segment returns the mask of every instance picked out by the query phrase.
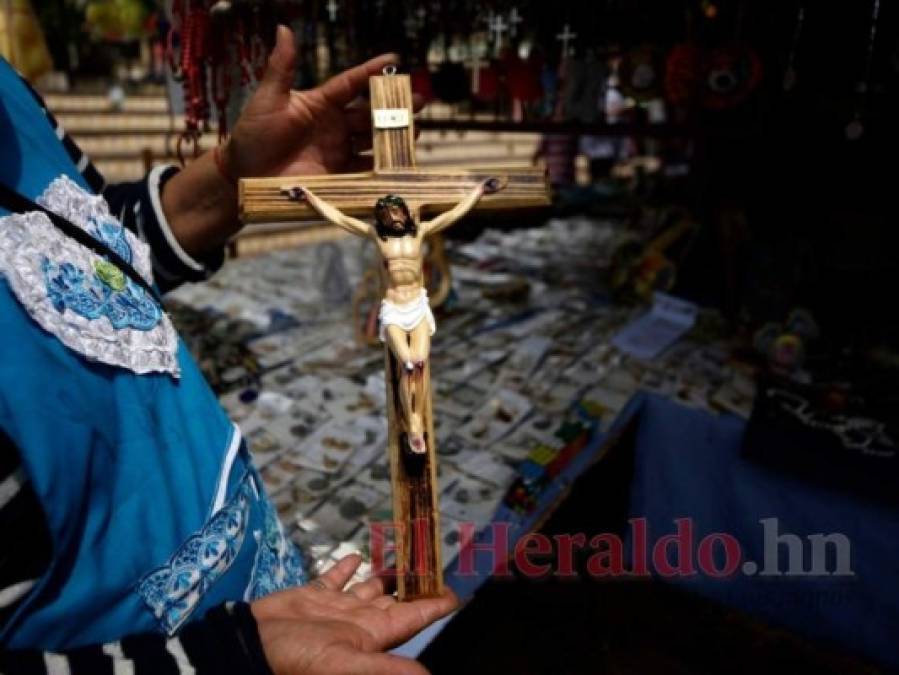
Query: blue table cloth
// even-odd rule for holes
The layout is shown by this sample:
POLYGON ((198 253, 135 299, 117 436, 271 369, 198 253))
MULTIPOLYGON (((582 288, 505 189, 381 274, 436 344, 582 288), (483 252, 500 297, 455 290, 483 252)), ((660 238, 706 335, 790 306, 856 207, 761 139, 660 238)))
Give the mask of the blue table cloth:
MULTIPOLYGON (((675 532, 675 519, 692 518, 694 551, 703 537, 713 532, 728 533, 740 543, 743 562, 755 563, 756 575, 743 574, 742 568, 728 578, 717 578, 701 573, 688 577, 670 577, 671 582, 759 618, 894 667, 899 666, 899 585, 893 576, 899 568, 899 514, 894 509, 784 475, 740 456, 746 422, 736 417, 692 409, 654 395, 645 395, 638 413, 640 417, 635 444, 635 467, 629 512, 632 518, 646 518, 649 546, 660 537, 675 532), (838 533, 849 539, 851 575, 761 575, 765 565, 765 525, 773 532, 774 518, 779 535, 796 535, 802 542, 802 567, 807 573, 812 567, 810 535, 838 533)), ((776 547, 779 571, 788 571, 789 547, 785 542, 776 547)), ((833 573, 837 564, 833 545, 828 555, 817 562, 833 573)), ((721 544, 714 547, 718 564, 724 564, 721 544)))

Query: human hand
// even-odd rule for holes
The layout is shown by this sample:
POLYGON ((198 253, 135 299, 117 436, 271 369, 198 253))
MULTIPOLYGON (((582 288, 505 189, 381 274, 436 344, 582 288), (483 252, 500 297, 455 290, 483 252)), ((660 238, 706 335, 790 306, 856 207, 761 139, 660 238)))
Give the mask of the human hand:
MULTIPOLYGON (((167 182, 161 196, 163 210, 176 240, 189 255, 202 256, 227 242, 240 228, 235 180, 244 177, 307 175, 349 171, 365 171, 371 168, 373 158, 357 154, 370 148, 372 139, 370 105, 358 98, 367 88, 369 76, 379 74, 385 66, 397 62, 397 55, 385 54, 338 75, 318 87, 302 92, 291 89, 295 71, 296 51, 291 30, 279 25, 275 45, 262 81, 243 111, 227 141, 213 151, 204 153, 167 182)), ((413 96, 413 108, 421 108, 421 98, 413 96)))
MULTIPOLYGON (((229 174, 235 177, 305 175, 370 170, 372 158, 357 154, 370 148, 372 127, 370 105, 358 98, 367 91, 369 76, 380 74, 384 67, 398 62, 397 54, 384 54, 335 76, 318 87, 303 91, 292 90, 296 59, 296 50, 292 30, 279 25, 274 47, 263 79, 244 109, 222 151, 222 157, 229 174)), ((421 98, 416 98, 415 110, 421 109, 421 98)))
POLYGON ((382 652, 409 639, 428 625, 453 611, 459 603, 451 591, 439 598, 400 603, 385 593, 383 580, 376 577, 342 590, 362 561, 359 556, 351 555, 342 559, 329 571, 308 585, 276 593, 252 603, 251 609, 256 619, 262 646, 271 670, 277 675, 307 675, 380 674, 423 675, 428 672, 416 661, 382 652))

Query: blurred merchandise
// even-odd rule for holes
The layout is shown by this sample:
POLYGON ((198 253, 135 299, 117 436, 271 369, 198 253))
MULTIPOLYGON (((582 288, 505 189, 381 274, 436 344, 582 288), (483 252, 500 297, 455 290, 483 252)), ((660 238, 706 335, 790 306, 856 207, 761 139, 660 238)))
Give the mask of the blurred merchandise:
POLYGON ((51 71, 53 66, 43 32, 32 9, 30 0, 0 0, 0 55, 8 61, 19 73, 32 82, 51 71))

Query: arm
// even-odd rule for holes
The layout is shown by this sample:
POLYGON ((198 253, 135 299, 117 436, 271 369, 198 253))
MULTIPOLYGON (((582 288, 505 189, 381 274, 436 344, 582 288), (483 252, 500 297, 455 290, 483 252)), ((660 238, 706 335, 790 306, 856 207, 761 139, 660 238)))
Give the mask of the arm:
POLYGON ((28 673, 87 672, 140 672, 192 673, 208 668, 210 672, 243 673, 247 675, 272 675, 261 643, 256 621, 248 605, 243 603, 227 603, 209 611, 203 619, 189 624, 176 636, 169 638, 157 633, 146 633, 127 636, 113 643, 85 646, 72 650, 51 651, 30 650, 6 650, 0 646, 0 672, 16 675, 28 673))
POLYGON ((354 154, 351 150, 350 131, 356 128, 356 119, 369 119, 368 113, 349 105, 357 96, 367 90, 369 76, 379 74, 385 65, 396 62, 397 55, 384 55, 341 73, 316 88, 300 93, 292 89, 297 58, 293 35, 287 27, 279 26, 266 71, 255 92, 245 106, 228 139, 218 150, 206 153, 192 162, 168 182, 161 197, 162 207, 175 238, 188 256, 202 256, 222 245, 239 230, 237 195, 237 180, 243 177, 313 175, 340 171, 354 154))
MULTIPOLYGON (((398 603, 386 593, 385 578, 376 576, 345 589, 363 560, 353 554, 342 559, 310 584, 274 593, 251 603, 227 602, 210 609, 202 618, 186 624, 175 637, 155 632, 131 633, 114 641, 52 651, 34 648, 11 649, 0 640, 0 674, 13 675, 125 672, 150 673, 239 673, 243 675, 329 675, 336 672, 382 673, 387 672, 426 675, 425 670, 412 661, 382 652, 411 638, 429 624, 453 611, 459 603, 451 592, 437 598, 398 603)), ((0 506, 0 522, 6 525, 0 548, 0 588, 0 630, 6 629, 8 618, 21 607, 34 586, 20 582, 42 578, 52 558, 52 547, 40 504, 21 466, 16 444, 0 426, 0 484, 5 483, 8 501, 0 506)), ((16 620, 27 626, 27 613, 16 620)))
MULTIPOLYGON (((208 237, 204 245, 184 234, 184 218, 186 211, 164 206, 171 199, 183 200, 184 181, 197 180, 194 172, 201 169, 204 160, 201 158, 182 171, 171 165, 158 165, 139 181, 107 185, 102 192, 112 213, 121 223, 149 245, 153 252, 154 277, 162 292, 167 292, 184 282, 195 282, 205 280, 221 267, 224 260, 224 230, 218 235, 210 234, 217 226, 216 209, 212 209, 205 216, 211 217, 193 233, 208 237)), ((219 194, 214 190, 202 188, 207 196, 219 194)), ((218 176, 205 176, 199 185, 218 176)), ((222 198, 216 207, 220 210, 227 199, 222 198)), ((197 204, 206 204, 206 198, 199 196, 197 204)), ((231 223, 236 226, 236 215, 231 223)))
POLYGON ((376 576, 343 590, 362 562, 361 557, 350 554, 310 584, 274 593, 250 604, 230 601, 210 610, 202 619, 188 624, 173 638, 157 633, 132 634, 114 642, 52 652, 35 649, 8 650, 0 644, 0 672, 9 675, 112 672, 181 673, 239 673, 243 675, 327 675, 347 672, 428 675, 424 668, 412 660, 383 652, 410 639, 430 624, 457 609, 458 601, 450 590, 440 597, 400 603, 386 593, 384 579, 376 576))
POLYGON ((121 224, 147 243, 153 251, 153 265, 154 277, 162 292, 166 292, 186 281, 204 280, 220 267, 224 259, 224 241, 236 228, 236 192, 227 184, 213 167, 213 159, 207 154, 180 172, 173 166, 158 166, 141 180, 109 185, 87 156, 60 126, 39 95, 22 79, 22 84, 30 94, 57 135, 75 170, 79 171, 84 181, 92 191, 103 196, 112 214, 121 224), (218 232, 220 223, 225 223, 225 228, 218 232), (195 231, 191 223, 195 218, 197 226, 195 231))
POLYGON ((372 232, 372 227, 363 221, 350 217, 317 196, 305 187, 291 187, 282 189, 282 193, 288 194, 290 198, 299 201, 305 201, 325 220, 357 236, 370 236, 372 232))
MULTIPOLYGON (((72 650, 10 649, 0 641, 0 673, 15 675, 27 673, 86 672, 95 673, 119 671, 158 673, 193 673, 205 664, 215 672, 240 672, 249 675, 270 675, 262 649, 256 621, 249 605, 230 602, 210 610, 204 618, 186 625, 178 636, 169 638, 159 633, 131 634, 109 644, 96 644, 72 650), (233 663, 237 671, 228 668, 233 663)), ((18 446, 4 429, 0 427, 0 485, 4 485, 5 493, 0 501, 0 521, 6 539, 0 545, 0 629, 7 629, 10 618, 30 599, 32 590, 46 575, 53 561, 53 544, 43 509, 24 467, 18 446)), ((26 614, 17 618, 24 625, 28 625, 27 609, 26 614)))
POLYGON ((492 177, 481 182, 458 204, 453 208, 441 214, 432 220, 422 224, 421 229, 424 237, 434 234, 450 226, 465 216, 477 203, 484 194, 492 194, 502 189, 507 183, 506 179, 492 177))

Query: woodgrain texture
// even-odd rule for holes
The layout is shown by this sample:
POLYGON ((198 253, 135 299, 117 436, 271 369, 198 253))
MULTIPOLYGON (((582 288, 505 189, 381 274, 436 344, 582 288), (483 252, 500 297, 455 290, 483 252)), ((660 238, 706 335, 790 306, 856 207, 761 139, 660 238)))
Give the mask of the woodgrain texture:
POLYGON ((402 424, 400 420, 402 408, 399 396, 400 365, 389 348, 384 346, 388 420, 388 452, 391 469, 392 494, 397 573, 397 596, 402 601, 439 595, 443 592, 443 572, 439 523, 439 494, 436 470, 437 457, 430 390, 430 365, 427 361, 421 375, 426 393, 422 413, 426 435, 426 451, 423 456, 415 456, 402 450, 402 424))
MULTIPOLYGON (((422 378, 420 391, 426 450, 423 456, 404 451, 402 409, 399 393, 401 367, 391 349, 384 344, 388 419, 388 451, 390 460, 394 523, 396 536, 397 594, 400 601, 435 596, 443 592, 443 568, 441 562, 439 519, 439 493, 436 475, 436 444, 431 407, 430 362, 426 361, 421 373, 415 376, 422 378)), ((414 129, 411 88, 408 76, 391 75, 370 77, 371 110, 404 108, 408 110, 409 126, 395 129, 373 129, 373 146, 375 173, 370 180, 357 183, 355 190, 372 189, 379 193, 375 199, 391 192, 402 196, 415 214, 423 204, 421 197, 428 198, 424 190, 437 188, 433 196, 441 199, 444 176, 428 176, 414 170, 415 164, 414 129)))
MULTIPOLYGON (((490 177, 504 178, 508 183, 499 193, 483 196, 474 210, 481 211, 547 206, 550 202, 545 170, 497 166, 433 171, 416 170, 411 88, 407 75, 384 75, 370 78, 372 110, 408 109, 408 126, 373 129, 374 171, 366 173, 241 180, 239 184, 240 215, 244 222, 288 222, 321 219, 306 203, 290 200, 281 190, 293 187, 306 187, 320 198, 348 215, 373 218, 375 201, 388 194, 400 195, 414 213, 432 214, 452 207, 466 197, 477 184, 490 177)), ((388 440, 394 515, 398 597, 401 601, 438 595, 444 588, 440 541, 436 440, 433 421, 429 359, 416 377, 421 377, 420 406, 425 437, 425 452, 417 455, 405 449, 403 407, 399 397, 400 377, 406 376, 386 343, 384 351, 388 440)), ((406 116, 385 112, 390 124, 406 116)))
POLYGON ((276 178, 242 179, 239 184, 240 216, 244 223, 317 221, 321 218, 306 204, 290 200, 281 191, 281 187, 304 186, 345 213, 357 217, 373 217, 374 202, 387 194, 399 194, 412 209, 421 208, 426 215, 450 208, 464 198, 477 183, 492 176, 502 176, 508 178, 508 185, 498 193, 484 196, 474 208, 476 212, 546 206, 550 205, 549 192, 544 169, 493 166, 480 168, 439 170, 385 170, 365 173, 276 178))
POLYGON ((375 171, 386 169, 415 168, 414 121, 412 110, 412 96, 409 75, 382 75, 369 78, 371 109, 407 109, 409 113, 409 126, 404 128, 390 129, 373 128, 373 150, 375 171))

